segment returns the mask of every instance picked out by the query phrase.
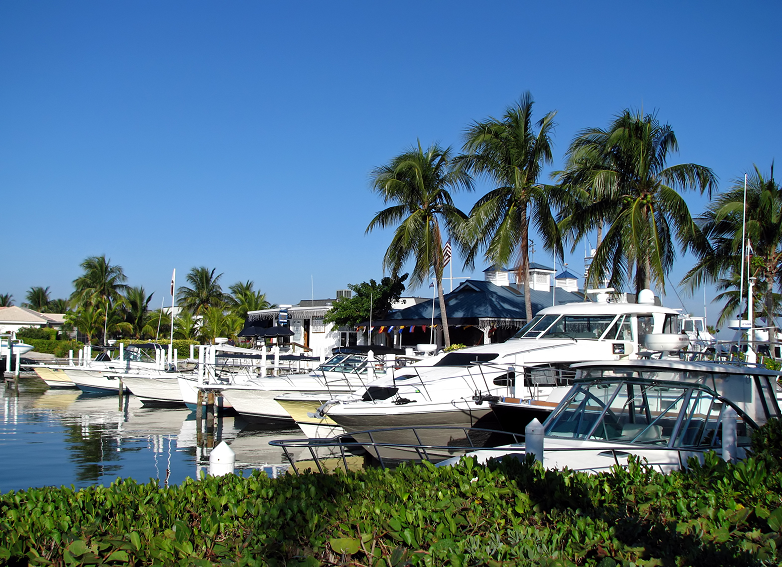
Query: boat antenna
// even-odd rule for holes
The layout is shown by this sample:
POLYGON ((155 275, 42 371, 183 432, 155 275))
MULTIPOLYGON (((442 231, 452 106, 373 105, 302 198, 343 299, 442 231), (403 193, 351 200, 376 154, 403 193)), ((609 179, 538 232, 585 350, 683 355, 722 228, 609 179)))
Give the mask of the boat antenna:
POLYGON ((171 285, 172 306, 171 311, 171 319, 170 342, 170 352, 171 362, 173 362, 173 339, 174 325, 175 303, 175 281, 176 269, 173 270, 171 285))
POLYGON ((741 264, 739 282, 740 280, 739 309, 739 317, 738 319, 739 327, 738 352, 741 352, 743 333, 742 317, 743 313, 743 283, 745 256, 745 243, 746 221, 746 206, 747 184, 747 175, 745 172, 744 179, 743 208, 742 215, 742 227, 741 250, 741 264))

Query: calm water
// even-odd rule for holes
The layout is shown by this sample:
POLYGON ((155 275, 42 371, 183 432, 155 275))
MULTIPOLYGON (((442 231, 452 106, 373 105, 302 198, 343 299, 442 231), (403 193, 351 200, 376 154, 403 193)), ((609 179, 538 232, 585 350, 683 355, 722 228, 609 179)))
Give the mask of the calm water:
MULTIPOLYGON (((139 482, 147 482, 152 479, 161 485, 181 483, 187 477, 198 478, 200 470, 207 470, 209 448, 198 447, 195 413, 183 408, 144 407, 134 396, 126 397, 124 407, 120 408, 118 396, 98 397, 85 396, 78 390, 51 390, 36 377, 21 377, 18 393, 0 381, 0 492, 44 486, 74 485, 78 488, 96 484, 109 485, 118 478, 132 478, 139 482)), ((299 429, 274 429, 248 423, 239 417, 227 416, 215 419, 214 445, 223 439, 235 450, 237 474, 247 474, 258 467, 273 476, 286 468, 282 450, 268 445, 268 440, 305 437, 299 429)), ((202 445, 210 440, 204 434, 202 445)))

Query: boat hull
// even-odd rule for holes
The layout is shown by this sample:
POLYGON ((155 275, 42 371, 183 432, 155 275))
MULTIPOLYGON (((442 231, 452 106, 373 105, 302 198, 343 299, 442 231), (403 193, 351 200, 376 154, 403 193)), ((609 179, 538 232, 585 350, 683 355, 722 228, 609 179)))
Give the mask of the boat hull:
POLYGON ((280 405, 290 416, 308 438, 318 438, 320 439, 331 438, 345 433, 344 429, 335 422, 326 414, 321 418, 315 417, 315 413, 321 405, 327 402, 329 398, 323 397, 314 397, 310 399, 288 399, 283 396, 274 398, 280 405))
POLYGON ((123 383, 130 391, 134 395, 140 399, 143 404, 161 404, 184 405, 181 392, 176 374, 168 377, 142 376, 123 376, 123 383))
POLYGON ((43 380, 50 388, 65 388, 76 389, 77 387, 75 383, 68 377, 62 368, 34 367, 34 370, 37 376, 43 380))

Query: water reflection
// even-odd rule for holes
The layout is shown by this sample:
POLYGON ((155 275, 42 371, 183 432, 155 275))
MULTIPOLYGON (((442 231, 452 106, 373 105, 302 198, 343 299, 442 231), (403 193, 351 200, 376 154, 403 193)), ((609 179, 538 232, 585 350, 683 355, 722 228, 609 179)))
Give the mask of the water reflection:
POLYGON ((274 477, 289 468, 281 448, 268 446, 268 440, 288 437, 299 438, 303 436, 298 429, 271 428, 249 423, 238 416, 214 416, 214 429, 199 431, 194 413, 184 408, 145 407, 133 396, 86 397, 77 390, 49 390, 36 378, 21 379, 18 391, 9 382, 4 388, 1 383, 0 446, 4 459, 0 472, 0 492, 39 486, 70 484, 80 487, 96 484, 108 485, 118 478, 132 478, 139 482, 155 481, 161 485, 181 483, 187 477, 195 478, 208 470, 209 451, 222 440, 228 442, 236 454, 237 474, 249 474, 252 470, 262 469, 274 477))

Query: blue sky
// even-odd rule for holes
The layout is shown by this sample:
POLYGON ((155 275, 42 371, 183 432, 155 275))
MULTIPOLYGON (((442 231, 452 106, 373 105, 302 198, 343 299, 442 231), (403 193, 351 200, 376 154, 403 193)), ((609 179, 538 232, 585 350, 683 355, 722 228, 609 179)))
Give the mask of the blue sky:
MULTIPOLYGON (((124 268, 131 285, 144 285, 156 308, 167 293, 172 268, 177 268, 178 284, 194 265, 218 269, 224 286, 251 279, 274 303, 295 303, 306 297, 332 297, 348 284, 382 277, 381 262, 391 231, 363 232, 383 204, 369 189, 369 172, 417 142, 461 148, 463 131, 471 121, 499 115, 525 91, 533 93, 536 117, 557 109, 554 170, 559 168, 570 140, 581 128, 605 125, 626 107, 652 112, 675 129, 681 151, 669 163, 693 162, 713 167, 723 189, 756 163, 765 171, 780 153, 780 70, 777 26, 782 12, 779 3, 677 2, 276 2, 171 2, 0 2, 0 193, 2 200, 0 293, 12 293, 18 305, 32 285, 50 286, 53 297, 68 297, 85 257, 104 254, 124 268)), ((489 186, 480 184, 476 193, 459 195, 456 202, 466 211, 489 186)), ((669 281, 675 285, 693 261, 681 256, 669 281)), ((584 245, 568 259, 571 271, 582 272, 584 245)), ((703 209, 706 199, 692 193, 687 197, 694 215, 703 209)), ((687 306, 702 313, 702 291, 687 306)), ((532 259, 551 264, 540 251, 532 259)))

